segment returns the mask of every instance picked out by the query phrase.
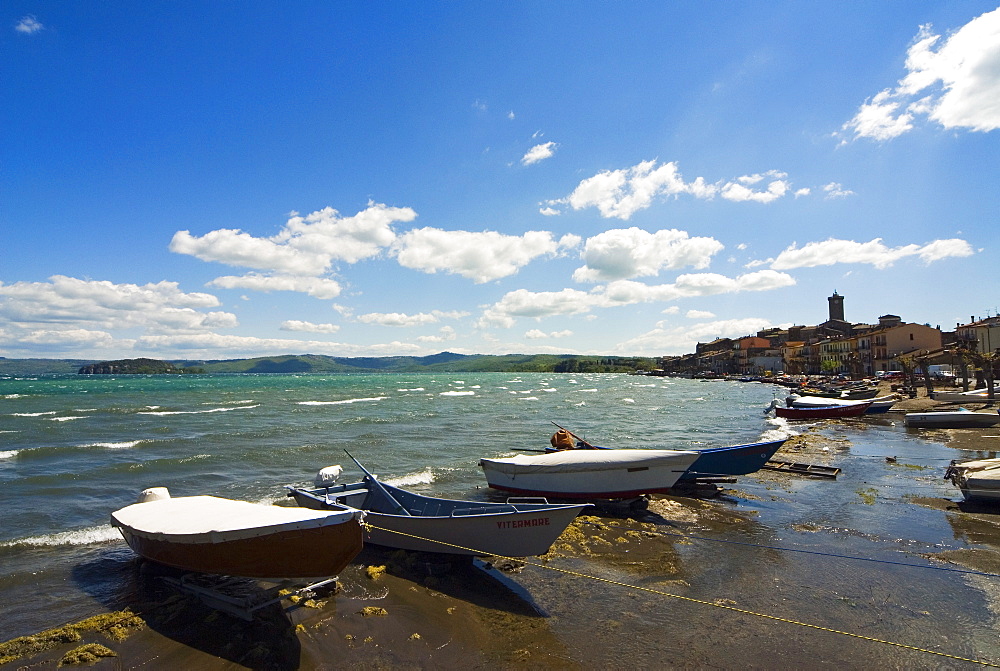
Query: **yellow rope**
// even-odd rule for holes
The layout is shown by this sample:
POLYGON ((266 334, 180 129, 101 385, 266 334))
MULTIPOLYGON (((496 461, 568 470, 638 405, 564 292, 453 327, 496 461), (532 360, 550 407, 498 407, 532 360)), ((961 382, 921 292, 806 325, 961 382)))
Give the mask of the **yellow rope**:
POLYGON ((795 620, 680 595, 591 575, 567 569, 526 561, 522 558, 511 557, 486 553, 476 549, 442 541, 429 539, 400 531, 380 527, 362 521, 364 527, 451 547, 479 555, 489 555, 509 560, 522 562, 528 566, 556 571, 565 574, 618 586, 668 597, 691 603, 704 605, 771 620, 890 646, 995 668, 1000 668, 999 664, 968 658, 868 636, 807 623, 795 620))

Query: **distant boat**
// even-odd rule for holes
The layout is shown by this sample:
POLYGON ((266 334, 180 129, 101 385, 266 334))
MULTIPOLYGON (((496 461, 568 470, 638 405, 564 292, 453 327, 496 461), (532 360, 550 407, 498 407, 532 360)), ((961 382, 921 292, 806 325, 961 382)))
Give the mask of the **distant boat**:
MULTIPOLYGON (((977 389, 966 392, 940 391, 931 392, 931 399, 938 401, 952 403, 973 403, 977 402, 986 403, 990 402, 987 389, 977 389)), ((997 398, 1000 398, 1000 393, 996 393, 997 398)))
POLYGON ((953 411, 945 411, 913 413, 905 413, 904 422, 907 427, 916 428, 969 428, 990 427, 1000 422, 1000 412, 983 413, 971 411, 963 408, 953 411))
POLYGON ((1000 459, 992 459, 972 460, 963 462, 953 461, 948 468, 944 477, 949 480, 961 490, 965 499, 971 501, 1000 501, 1000 459))
MULTIPOLYGON (((795 393, 786 398, 787 407, 804 408, 856 405, 867 401, 841 399, 835 399, 813 396, 800 396, 795 393)), ((884 414, 900 399, 895 394, 871 399, 870 404, 863 414, 884 414)))
POLYGON ((154 488, 144 492, 139 502, 111 513, 111 524, 119 529, 129 546, 143 558, 182 570, 263 579, 319 578, 338 575, 363 548, 363 539, 359 511, 353 509, 331 512, 250 503, 211 496, 170 497, 165 488, 154 488))
POLYGON ((652 493, 668 492, 699 457, 698 452, 689 451, 629 449, 597 450, 570 449, 536 456, 521 455, 507 458, 484 458, 479 461, 490 487, 512 492, 563 498, 596 499, 624 499, 652 493))
POLYGON ((372 544, 405 550, 479 556, 498 555, 519 557, 545 554, 555 540, 588 504, 549 504, 543 500, 497 503, 454 500, 423 496, 380 482, 369 473, 362 482, 321 487, 310 490, 288 486, 289 493, 301 507, 322 510, 343 510, 347 506, 365 510, 365 540, 372 544))
POLYGON ((871 404, 871 401, 848 405, 831 405, 812 407, 781 407, 776 400, 771 406, 777 417, 793 420, 801 420, 824 419, 857 417, 863 415, 871 404))

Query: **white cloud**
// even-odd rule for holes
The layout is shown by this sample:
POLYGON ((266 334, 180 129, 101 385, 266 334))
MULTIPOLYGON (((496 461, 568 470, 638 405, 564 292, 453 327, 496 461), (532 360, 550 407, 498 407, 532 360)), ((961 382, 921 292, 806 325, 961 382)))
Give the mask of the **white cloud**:
POLYGON ((838 263, 854 263, 869 264, 879 269, 887 268, 900 259, 911 256, 918 256, 926 263, 952 257, 963 257, 972 255, 974 251, 966 241, 958 239, 937 240, 922 246, 913 244, 892 248, 885 246, 880 237, 864 243, 830 238, 825 241, 808 243, 800 248, 795 243, 780 253, 771 264, 771 268, 777 270, 834 265, 838 263))
POLYGON ((712 318, 716 316, 714 313, 708 311, 698 310, 692 309, 687 312, 685 316, 690 319, 705 319, 712 318))
POLYGON ((628 229, 614 229, 606 231, 588 239, 582 255, 586 265, 574 271, 573 279, 578 282, 598 282, 618 279, 656 275, 663 269, 677 269, 688 266, 698 269, 707 267, 713 255, 723 249, 723 245, 713 238, 701 237, 690 238, 686 232, 672 229, 661 230, 652 233, 633 227, 628 229))
POLYGON ((21 18, 15 26, 15 31, 27 34, 33 34, 44 29, 44 27, 33 15, 28 15, 21 18))
POLYGON ((861 106, 857 114, 843 126, 841 130, 853 133, 855 138, 866 137, 881 141, 892 139, 912 129, 917 117, 926 117, 948 129, 958 128, 985 132, 1000 128, 1000 7, 974 19, 941 41, 941 36, 933 33, 930 26, 921 26, 914 42, 907 51, 906 65, 907 73, 894 89, 885 89, 861 106))
POLYGON ((543 231, 529 231, 520 236, 507 235, 492 231, 473 232, 467 231, 447 231, 436 228, 427 227, 409 231, 401 236, 392 251, 401 266, 432 274, 440 271, 472 279, 476 283, 483 283, 516 274, 521 268, 539 256, 559 254, 560 250, 578 245, 580 240, 579 236, 567 235, 556 242, 552 233, 543 231))
POLYGON ((341 356, 374 356, 422 353, 422 349, 419 345, 397 341, 379 344, 361 345, 323 341, 267 338, 209 333, 198 334, 166 335, 149 335, 140 337, 135 344, 135 349, 159 353, 173 353, 173 356, 191 358, 215 358, 223 354, 232 357, 249 357, 301 352, 341 356))
POLYGON ((537 329, 531 329, 525 333, 525 338, 533 340, 554 338, 554 339, 572 336, 573 332, 569 330, 555 331, 547 333, 537 329))
POLYGON ((554 151, 557 146, 555 142, 550 141, 545 143, 533 146, 521 159, 521 164, 525 166, 532 165, 548 158, 554 155, 554 151))
POLYGON ((468 316, 468 312, 453 311, 447 312, 435 310, 429 313, 419 313, 411 315, 400 313, 371 313, 360 315, 356 318, 358 322, 393 327, 411 327, 436 323, 443 319, 458 319, 468 316))
POLYGON ((826 194, 826 198, 830 199, 837 198, 841 198, 854 195, 854 192, 848 189, 844 189, 840 183, 832 182, 822 187, 826 194))
POLYGON ((419 342, 433 343, 437 343, 456 340, 457 334, 454 328, 450 326, 443 326, 439 331, 437 335, 428 335, 416 337, 419 342))
POLYGON ((304 293, 322 300, 335 298, 341 294, 341 285, 333 279, 284 275, 263 275, 252 273, 244 276, 223 276, 211 280, 207 285, 230 289, 248 289, 267 293, 273 291, 290 291, 304 293))
POLYGON ((368 208, 351 217, 341 217, 337 211, 328 207, 303 217, 293 213, 284 226, 276 235, 266 238, 258 238, 237 229, 219 229, 198 237, 185 230, 176 232, 168 248, 173 252, 190 255, 205 261, 221 262, 228 265, 263 270, 285 275, 316 276, 326 273, 334 261, 353 263, 375 256, 397 238, 391 227, 395 222, 411 222, 417 215, 412 209, 391 207, 370 202, 368 208))
POLYGON ((281 323, 280 330, 300 332, 329 333, 335 333, 340 330, 340 326, 329 323, 317 324, 306 321, 294 320, 288 320, 281 323))
POLYGON ((567 198, 543 202, 543 213, 552 214, 557 206, 568 206, 575 210, 596 207, 603 217, 627 220, 635 213, 651 206, 656 200, 687 195, 699 199, 713 199, 717 194, 730 201, 770 203, 784 196, 792 189, 785 173, 773 170, 764 173, 742 176, 725 183, 707 183, 702 176, 686 183, 674 161, 657 166, 657 160, 648 160, 626 169, 604 171, 581 181, 567 198), (763 190, 755 190, 749 187, 768 180, 763 190))
POLYGON ((736 338, 755 333, 772 325, 768 320, 760 318, 743 318, 680 326, 671 328, 660 325, 655 329, 618 344, 614 349, 623 354, 648 356, 677 355, 694 351, 698 342, 706 342, 722 337, 736 338))
POLYGON ((679 275, 673 284, 649 285, 630 280, 619 280, 586 292, 567 288, 557 292, 533 292, 521 289, 507 293, 496 303, 486 308, 477 324, 481 328, 496 327, 511 328, 518 318, 542 319, 546 317, 579 315, 587 313, 596 308, 610 308, 650 302, 667 302, 685 298, 752 291, 767 291, 794 285, 796 281, 789 275, 771 270, 761 270, 733 278, 711 273, 679 275))
POLYGON ((560 215, 561 211, 557 209, 548 206, 544 206, 539 209, 540 213, 545 216, 553 216, 560 215))

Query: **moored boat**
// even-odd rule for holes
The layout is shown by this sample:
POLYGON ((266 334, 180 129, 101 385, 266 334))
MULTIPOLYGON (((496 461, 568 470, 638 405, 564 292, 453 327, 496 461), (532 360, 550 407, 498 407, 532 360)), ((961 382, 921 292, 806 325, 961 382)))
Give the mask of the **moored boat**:
POLYGON ((289 486, 288 493, 301 507, 324 510, 340 510, 347 506, 365 510, 365 541, 374 545, 407 550, 477 556, 496 555, 520 557, 544 554, 559 535, 588 504, 549 504, 545 500, 521 501, 510 499, 508 503, 481 502, 445 499, 419 495, 378 481, 374 475, 366 474, 362 482, 307 489, 289 486))
POLYGON ((692 450, 696 452, 698 456, 696 460, 680 478, 681 482, 703 478, 726 477, 753 474, 758 471, 770 460, 786 441, 786 438, 781 440, 742 445, 692 450))
POLYGON ((776 417, 795 420, 827 419, 857 417, 863 415, 870 406, 871 401, 848 405, 833 405, 810 407, 783 407, 776 403, 772 404, 776 417))
POLYGON ((970 411, 964 408, 953 411, 935 411, 915 413, 905 413, 904 422, 907 427, 916 428, 979 428, 993 426, 1000 422, 1000 411, 987 413, 970 411))
POLYGON ((322 511, 258 504, 210 496, 169 497, 164 487, 144 491, 138 502, 111 513, 111 524, 119 529, 129 546, 143 558, 182 570, 261 579, 317 578, 337 575, 362 550, 363 544, 359 510, 322 511))
MULTIPOLYGON (((786 405, 790 407, 801 408, 856 405, 867 401, 841 399, 835 399, 813 396, 800 396, 795 393, 786 397, 786 405)), ((899 400, 899 396, 893 394, 871 399, 870 404, 863 414, 881 414, 885 413, 899 400)))
POLYGON ((690 451, 629 449, 599 450, 581 450, 571 449, 535 456, 521 455, 505 458, 484 458, 479 461, 490 487, 512 492, 566 498, 593 499, 627 499, 645 494, 666 492, 672 488, 699 456, 697 452, 690 451))
MULTIPOLYGON (((944 391, 933 391, 930 395, 933 400, 949 403, 986 403, 990 402, 988 389, 977 389, 966 392, 944 391)), ((1000 393, 995 395, 1000 397, 1000 393)))
POLYGON ((1000 501, 1000 458, 963 461, 952 461, 948 468, 944 477, 961 490, 965 499, 971 501, 1000 501))

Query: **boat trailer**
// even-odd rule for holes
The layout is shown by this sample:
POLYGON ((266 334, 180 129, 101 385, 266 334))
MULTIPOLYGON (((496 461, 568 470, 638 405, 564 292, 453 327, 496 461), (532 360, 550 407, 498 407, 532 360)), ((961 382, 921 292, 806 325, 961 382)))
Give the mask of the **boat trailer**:
MULTIPOLYGON (((303 584, 293 580, 285 580, 266 588, 262 587, 254 579, 194 573, 188 573, 179 577, 159 576, 162 580, 181 592, 193 596, 206 606, 246 621, 252 621, 258 611, 293 597, 313 598, 319 590, 335 588, 338 578, 331 578, 308 584, 303 584)), ((296 609, 298 600, 293 600, 293 605, 284 610, 296 609)))

